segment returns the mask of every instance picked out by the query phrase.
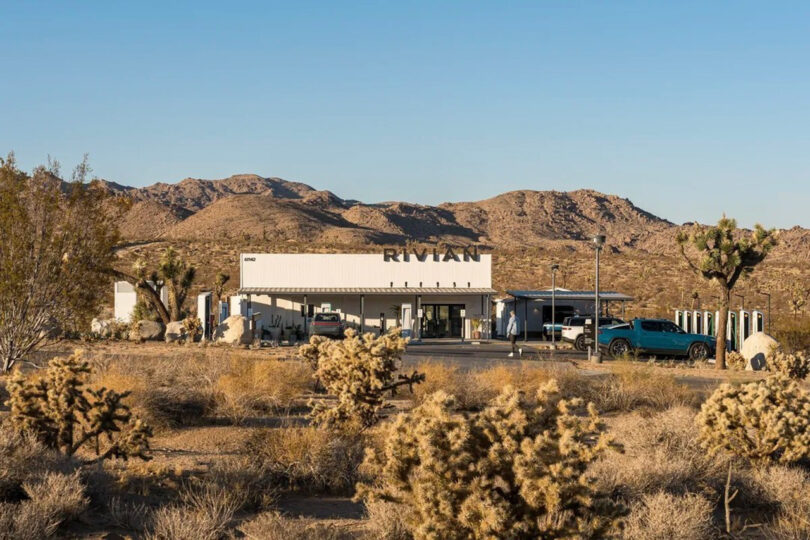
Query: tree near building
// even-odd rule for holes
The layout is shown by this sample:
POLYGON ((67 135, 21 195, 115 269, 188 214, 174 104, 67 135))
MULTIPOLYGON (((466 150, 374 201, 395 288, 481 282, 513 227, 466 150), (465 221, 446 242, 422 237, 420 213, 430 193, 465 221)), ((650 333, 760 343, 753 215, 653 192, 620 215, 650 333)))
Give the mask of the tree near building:
POLYGON ((30 176, 18 168, 12 153, 5 159, 0 158, 0 283, 0 371, 7 372, 21 359, 44 344, 55 329, 78 330, 86 327, 96 312, 105 292, 104 284, 110 281, 109 271, 114 260, 114 248, 119 240, 118 232, 110 218, 114 200, 95 182, 85 183, 90 170, 86 158, 74 169, 71 182, 63 182, 59 177, 59 163, 37 167, 30 176))
POLYGON ((149 272, 147 262, 143 259, 139 259, 133 266, 133 276, 122 272, 116 272, 117 277, 127 280, 134 285, 145 301, 149 303, 156 312, 164 325, 170 322, 183 320, 187 314, 183 307, 196 275, 196 269, 180 258, 175 249, 170 246, 165 249, 157 265, 157 269, 149 272), (167 301, 165 306, 161 298, 160 289, 164 285, 167 289, 167 301))
POLYGON ((230 279, 230 275, 222 272, 218 272, 215 276, 214 281, 214 293, 217 299, 217 302, 221 302, 225 292, 225 287, 230 279))
POLYGON ((707 280, 716 283, 720 289, 719 318, 717 325, 716 368, 725 370, 726 334, 731 292, 740 278, 751 273, 757 265, 763 261, 776 243, 776 234, 773 229, 767 230, 757 223, 750 236, 734 235, 737 227, 736 220, 723 216, 715 226, 707 227, 696 224, 690 232, 680 231, 676 237, 681 253, 687 264, 695 273, 707 280))

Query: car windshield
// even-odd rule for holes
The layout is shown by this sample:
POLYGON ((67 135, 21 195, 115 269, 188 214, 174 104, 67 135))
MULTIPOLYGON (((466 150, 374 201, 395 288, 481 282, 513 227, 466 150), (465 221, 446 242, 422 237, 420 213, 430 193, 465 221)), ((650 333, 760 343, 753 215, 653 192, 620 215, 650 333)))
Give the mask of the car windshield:
POLYGON ((316 315, 314 320, 317 322, 321 322, 336 323, 340 322, 340 318, 339 314, 333 313, 323 313, 316 315))
POLYGON ((662 322, 662 331, 670 333, 677 333, 681 334, 686 332, 674 323, 668 321, 666 322, 662 322))

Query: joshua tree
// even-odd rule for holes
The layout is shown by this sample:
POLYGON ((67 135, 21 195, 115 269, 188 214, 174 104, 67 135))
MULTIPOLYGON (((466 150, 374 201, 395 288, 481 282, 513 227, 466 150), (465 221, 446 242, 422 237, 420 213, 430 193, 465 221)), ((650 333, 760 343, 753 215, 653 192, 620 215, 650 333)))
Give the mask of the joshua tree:
POLYGON ((133 266, 133 275, 129 275, 122 272, 115 272, 116 276, 126 280, 133 284, 143 296, 145 300, 153 306, 164 324, 174 321, 181 321, 184 317, 183 306, 196 274, 196 269, 188 265, 184 260, 180 259, 176 251, 171 246, 166 248, 161 257, 156 271, 148 273, 146 261, 139 259, 133 266), (161 283, 167 287, 168 298, 165 306, 158 291, 161 283))
POLYGON ((790 292, 790 303, 791 311, 795 314, 801 313, 807 302, 807 297, 810 292, 808 288, 797 283, 792 288, 790 292))
POLYGON ((717 369, 725 369, 726 331, 731 292, 740 277, 750 274, 756 266, 763 261, 776 243, 776 234, 773 229, 767 230, 757 223, 749 237, 735 237, 736 221, 723 216, 716 226, 706 227, 695 224, 691 232, 680 231, 676 237, 681 253, 690 268, 697 274, 705 279, 716 283, 720 289, 719 319, 717 325, 716 365, 717 369), (692 246, 697 253, 697 259, 687 252, 687 246, 692 246))
POLYGON ((86 159, 74 170, 72 182, 63 182, 59 177, 59 164, 55 162, 36 168, 31 176, 17 168, 13 153, 5 159, 0 158, 0 372, 8 372, 15 363, 42 345, 59 329, 77 329, 86 327, 103 299, 111 265, 115 258, 113 250, 119 238, 112 212, 123 207, 108 203, 115 202, 96 182, 85 183, 90 170, 86 159))
POLYGON ((214 292, 216 296, 218 302, 221 302, 223 297, 226 285, 230 279, 230 275, 222 272, 218 272, 215 277, 214 282, 214 292))

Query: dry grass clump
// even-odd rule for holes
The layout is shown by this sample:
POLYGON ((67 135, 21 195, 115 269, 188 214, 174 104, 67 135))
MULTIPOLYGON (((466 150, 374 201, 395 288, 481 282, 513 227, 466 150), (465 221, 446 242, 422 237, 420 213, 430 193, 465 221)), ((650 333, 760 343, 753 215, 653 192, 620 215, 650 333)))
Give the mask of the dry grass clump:
POLYGON ((370 537, 376 540, 411 540, 413 537, 410 532, 408 527, 409 515, 408 509, 396 504, 382 501, 366 501, 365 505, 366 509, 366 529, 370 537))
POLYGON ((182 503, 161 508, 152 515, 151 533, 147 537, 154 540, 218 540, 224 536, 235 513, 243 504, 240 493, 225 488, 208 484, 187 489, 181 494, 182 503))
POLYGON ((128 404, 154 428, 167 429, 196 424, 213 408, 215 395, 213 385, 223 368, 219 359, 212 355, 201 356, 189 353, 188 355, 170 359, 162 358, 121 358, 98 360, 97 365, 103 366, 94 382, 95 386, 102 386, 112 389, 131 389, 132 393, 127 399, 128 404))
POLYGON ((654 368, 642 367, 629 367, 615 370, 612 374, 581 388, 584 395, 596 405, 599 410, 604 412, 617 411, 628 412, 644 409, 660 411, 679 406, 698 407, 700 402, 699 396, 683 384, 678 383, 674 376, 657 372, 654 368))
POLYGON ((358 469, 364 454, 363 438, 357 435, 346 434, 310 427, 287 427, 257 430, 246 443, 245 455, 253 459, 256 466, 275 483, 286 488, 311 492, 350 492, 358 479, 358 469))
POLYGON ((582 395, 581 388, 585 383, 585 376, 576 373, 576 369, 552 369, 537 367, 498 365, 484 370, 466 371, 456 366, 426 362, 418 366, 417 371, 425 375, 425 381, 414 387, 414 402, 420 403, 433 393, 441 390, 455 397, 460 408, 466 410, 479 410, 498 395, 505 387, 509 386, 520 389, 528 395, 534 395, 540 387, 553 378, 557 380, 561 395, 568 397, 582 395))
POLYGON ((627 519, 624 537, 630 540, 699 540, 713 538, 713 530, 712 517, 714 504, 703 495, 693 494, 675 495, 661 491, 656 493, 644 495, 640 501, 632 507, 631 512, 627 519))
POLYGON ((259 515, 241 525, 239 528, 247 540, 348 540, 354 537, 350 533, 342 531, 333 525, 320 524, 313 520, 302 518, 291 518, 285 517, 276 512, 268 512, 259 515))
POLYGON ((237 423, 241 422, 245 417, 253 413, 267 412, 274 409, 290 409, 299 397, 313 388, 313 375, 311 370, 305 363, 293 361, 240 359, 231 357, 227 371, 220 375, 215 384, 219 411, 237 423))
POLYGON ((48 472, 39 477, 27 480, 21 487, 23 499, 16 503, 0 501, 0 538, 17 540, 38 539, 54 536, 62 524, 78 517, 86 510, 89 503, 84 491, 84 487, 77 472, 70 474, 55 472, 48 472))
POLYGON ((694 422, 695 412, 687 407, 679 406, 647 417, 637 412, 612 419, 609 430, 624 449, 624 453, 609 453, 592 467, 591 471, 605 490, 625 501, 638 501, 644 496, 663 491, 679 494, 704 492, 710 496, 720 491, 724 480, 726 461, 708 456, 699 443, 694 422))
POLYGON ((778 466, 755 469, 751 475, 756 491, 775 507, 776 511, 772 519, 763 530, 765 538, 776 540, 796 540, 810 538, 810 499, 808 495, 810 491, 810 474, 805 468, 778 466))

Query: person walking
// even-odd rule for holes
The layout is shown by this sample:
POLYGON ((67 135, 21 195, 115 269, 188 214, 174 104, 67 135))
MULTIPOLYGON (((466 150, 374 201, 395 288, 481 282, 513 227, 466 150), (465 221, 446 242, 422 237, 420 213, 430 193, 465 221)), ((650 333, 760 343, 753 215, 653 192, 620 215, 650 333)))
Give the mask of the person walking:
POLYGON ((511 351, 508 355, 509 358, 514 357, 516 351, 520 357, 522 355, 522 348, 517 347, 516 341, 520 331, 520 323, 518 318, 517 318, 514 309, 510 313, 510 318, 507 327, 506 333, 511 344, 511 351))

